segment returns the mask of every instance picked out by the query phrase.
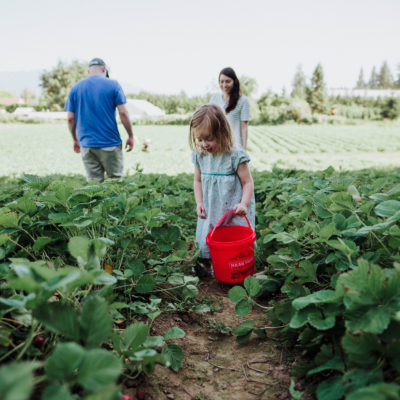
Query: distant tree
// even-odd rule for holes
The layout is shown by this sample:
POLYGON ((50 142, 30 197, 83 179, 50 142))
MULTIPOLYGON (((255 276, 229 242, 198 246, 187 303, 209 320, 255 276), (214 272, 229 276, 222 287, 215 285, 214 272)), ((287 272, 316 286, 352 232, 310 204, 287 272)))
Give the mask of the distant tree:
POLYGON ((66 64, 61 61, 59 61, 56 67, 50 71, 43 73, 40 78, 41 82, 40 85, 43 89, 40 101, 41 104, 52 110, 63 110, 70 88, 77 82, 87 76, 88 64, 75 60, 70 64, 66 64))
POLYGON ((293 87, 291 94, 291 97, 303 99, 305 99, 307 94, 306 90, 307 86, 306 82, 306 78, 302 69, 302 65, 298 65, 297 70, 293 79, 292 85, 293 87))
POLYGON ((21 96, 22 100, 23 99, 25 104, 31 104, 35 103, 36 99, 36 94, 28 89, 26 88, 22 91, 21 96))
POLYGON ((0 90, 0 98, 16 98, 17 96, 15 94, 5 90, 0 90))
POLYGON ((384 61, 380 70, 378 77, 378 87, 382 89, 389 89, 393 87, 393 78, 390 71, 389 67, 386 61, 384 61))
POLYGON ((311 80, 311 84, 309 88, 307 88, 307 100, 313 113, 326 113, 327 109, 327 97, 326 86, 324 82, 323 70, 321 64, 318 64, 315 69, 312 76, 311 80))
POLYGON ((364 79, 364 72, 362 67, 361 67, 357 83, 355 88, 358 89, 364 89, 368 86, 367 85, 364 79))
POLYGON ((368 88, 371 89, 375 89, 379 88, 379 84, 378 75, 377 76, 375 65, 372 69, 370 78, 368 84, 368 88))
POLYGON ((239 78, 240 84, 240 86, 243 94, 248 97, 252 97, 253 95, 256 91, 258 87, 257 81, 254 78, 243 75, 239 78))

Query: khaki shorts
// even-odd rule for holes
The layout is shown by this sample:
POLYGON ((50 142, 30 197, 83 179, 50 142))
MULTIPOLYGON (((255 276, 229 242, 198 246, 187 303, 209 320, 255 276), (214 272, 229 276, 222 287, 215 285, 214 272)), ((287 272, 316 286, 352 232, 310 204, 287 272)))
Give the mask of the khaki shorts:
POLYGON ((109 178, 121 177, 123 174, 123 160, 122 145, 118 146, 103 148, 89 148, 81 147, 81 153, 83 162, 86 172, 86 178, 88 182, 92 180, 103 182, 104 180, 104 172, 106 172, 109 178))

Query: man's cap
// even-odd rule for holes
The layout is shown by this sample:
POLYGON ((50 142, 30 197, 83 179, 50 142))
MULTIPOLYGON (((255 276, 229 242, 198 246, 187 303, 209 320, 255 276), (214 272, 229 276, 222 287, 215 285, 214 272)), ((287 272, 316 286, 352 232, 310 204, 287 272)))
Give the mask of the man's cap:
POLYGON ((100 58, 93 58, 89 63, 89 67, 92 66, 97 65, 106 67, 107 70, 107 68, 106 63, 100 58))

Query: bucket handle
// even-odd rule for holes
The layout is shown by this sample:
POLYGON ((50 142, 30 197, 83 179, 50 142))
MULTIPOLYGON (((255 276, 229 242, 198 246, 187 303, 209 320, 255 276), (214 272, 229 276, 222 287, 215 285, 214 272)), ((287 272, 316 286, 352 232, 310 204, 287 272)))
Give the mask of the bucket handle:
MULTIPOLYGON (((236 211, 232 210, 228 212, 217 222, 217 223, 213 229, 210 235, 210 239, 212 237, 216 229, 224 218, 233 213, 236 211)), ((244 216, 248 224, 248 226, 251 230, 251 226, 249 221, 246 215, 244 216)))

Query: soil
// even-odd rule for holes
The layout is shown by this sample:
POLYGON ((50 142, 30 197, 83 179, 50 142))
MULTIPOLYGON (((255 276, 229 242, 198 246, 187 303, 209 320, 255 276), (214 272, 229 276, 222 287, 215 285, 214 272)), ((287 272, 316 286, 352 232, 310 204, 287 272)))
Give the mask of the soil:
MULTIPOLYGON (((235 304, 228 299, 228 292, 232 286, 217 281, 213 278, 203 278, 199 285, 199 295, 212 300, 219 306, 216 311, 204 314, 190 313, 163 313, 153 322, 151 335, 164 335, 172 326, 178 326, 186 332, 185 338, 174 341, 184 349, 185 357, 182 370, 176 372, 158 365, 150 376, 130 382, 123 392, 133 400, 280 400, 292 399, 289 393, 290 378, 290 368, 294 360, 294 355, 279 344, 268 331, 268 338, 262 340, 253 334, 247 344, 238 344, 235 335, 221 332, 222 328, 235 329, 238 324, 249 319, 255 320, 258 325, 262 323, 268 326, 267 313, 258 307, 244 317, 237 316, 235 312, 235 304)), ((301 383, 296 385, 296 389, 304 390, 301 383)))

